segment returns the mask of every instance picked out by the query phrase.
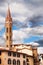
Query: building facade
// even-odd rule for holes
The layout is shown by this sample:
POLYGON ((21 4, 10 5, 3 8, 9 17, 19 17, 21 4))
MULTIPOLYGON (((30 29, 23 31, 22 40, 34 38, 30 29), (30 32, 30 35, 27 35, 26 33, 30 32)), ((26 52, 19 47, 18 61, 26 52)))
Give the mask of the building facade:
POLYGON ((19 44, 14 44, 13 46, 12 41, 12 19, 9 7, 8 8, 7 15, 5 20, 6 34, 6 47, 0 47, 0 65, 39 65, 39 61, 38 57, 37 48, 36 48, 31 45, 25 44, 21 44, 17 43, 19 44))
POLYGON ((39 60, 40 62, 39 61, 40 65, 43 65, 43 54, 40 54, 39 56, 39 60))

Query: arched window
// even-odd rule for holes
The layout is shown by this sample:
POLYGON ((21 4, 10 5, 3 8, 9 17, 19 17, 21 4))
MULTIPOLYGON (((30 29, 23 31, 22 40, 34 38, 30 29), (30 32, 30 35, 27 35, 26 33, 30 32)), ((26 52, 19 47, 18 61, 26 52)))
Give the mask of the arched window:
POLYGON ((8 28, 6 30, 8 33, 8 28))
POLYGON ((0 60, 0 65, 1 63, 1 58, 0 60))
POLYGON ((8 59, 8 64, 11 64, 11 59, 8 59))
POLYGON ((24 53, 23 56, 24 59, 26 57, 24 53))
POLYGON ((29 63, 26 64, 29 65, 29 63))
POLYGON ((1 56, 1 52, 0 50, 0 54, 1 56))
POLYGON ((17 60, 13 59, 13 65, 16 65, 16 61, 17 60))
POLYGON ((17 65, 20 65, 20 60, 17 60, 17 65))
POLYGON ((10 37, 10 42, 11 40, 11 35, 10 37))
POLYGON ((42 54, 42 58, 43 60, 43 56, 42 54))
POLYGON ((10 28, 10 33, 11 31, 11 26, 10 28))
POLYGON ((27 57, 26 61, 29 62, 29 59, 27 57))
POLYGON ((8 36, 6 36, 6 37, 8 41, 8 36))
POLYGON ((21 54, 17 53, 17 57, 20 57, 20 55, 21 54))
POLYGON ((25 59, 23 62, 23 65, 26 65, 25 59))
POLYGON ((9 50, 8 55, 9 56, 11 56, 11 52, 9 50))

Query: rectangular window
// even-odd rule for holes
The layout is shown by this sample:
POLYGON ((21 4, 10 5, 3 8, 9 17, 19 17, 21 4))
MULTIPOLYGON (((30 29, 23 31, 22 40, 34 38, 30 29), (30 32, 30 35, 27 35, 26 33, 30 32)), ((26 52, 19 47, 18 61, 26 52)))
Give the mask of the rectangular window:
POLYGON ((1 52, 0 50, 0 54, 1 56, 1 52))
POLYGON ((11 64, 11 59, 9 57, 8 62, 8 64, 12 65, 11 64))
POLYGON ((16 53, 13 53, 13 56, 16 57, 16 53))
POLYGON ((11 40, 11 35, 10 37, 10 42, 11 40))
POLYGON ((8 52, 8 56, 11 56, 11 52, 8 52))
POLYGON ((42 58, 43 60, 43 55, 42 58))
POLYGON ((7 31, 8 33, 8 28, 6 29, 7 31))
POLYGON ((26 61, 29 62, 29 59, 27 57, 26 61))
POLYGON ((25 58, 25 54, 23 54, 23 58, 25 58))
POLYGON ((20 57, 20 55, 21 54, 17 53, 17 57, 20 57))
POLYGON ((1 58, 0 60, 0 65, 1 63, 1 58))
POLYGON ((7 39, 8 41, 8 36, 6 37, 7 39))
POLYGON ((10 31, 11 33, 11 29, 10 27, 10 31))
POLYGON ((29 65, 29 63, 26 64, 29 65))

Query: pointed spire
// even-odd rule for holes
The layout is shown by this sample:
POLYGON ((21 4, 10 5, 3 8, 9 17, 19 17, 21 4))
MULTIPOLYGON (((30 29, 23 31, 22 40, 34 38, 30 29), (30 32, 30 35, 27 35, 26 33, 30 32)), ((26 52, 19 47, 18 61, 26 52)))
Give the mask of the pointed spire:
POLYGON ((12 20, 11 14, 10 11, 9 5, 8 3, 8 7, 6 19, 8 22, 8 20, 12 20))
POLYGON ((8 2, 8 8, 7 13, 7 17, 11 17, 10 9, 9 4, 8 2))
POLYGON ((10 9, 8 5, 7 17, 11 17, 10 9))

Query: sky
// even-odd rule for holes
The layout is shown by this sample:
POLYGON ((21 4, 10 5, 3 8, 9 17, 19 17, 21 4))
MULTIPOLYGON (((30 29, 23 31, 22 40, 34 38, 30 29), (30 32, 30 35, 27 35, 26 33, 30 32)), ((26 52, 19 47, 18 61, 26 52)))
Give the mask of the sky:
POLYGON ((5 29, 6 31, 5 24, 5 20, 7 13, 8 5, 9 3, 9 7, 11 12, 12 20, 13 24, 12 29, 13 37, 12 35, 13 44, 19 43, 20 44, 32 44, 34 46, 38 46, 39 51, 40 49, 39 54, 41 52, 42 54, 43 46, 43 0, 0 0, 0 39, 1 43, 0 41, 0 44, 4 45, 5 43, 5 29), (1 41, 2 40, 3 38, 3 41, 1 41))

